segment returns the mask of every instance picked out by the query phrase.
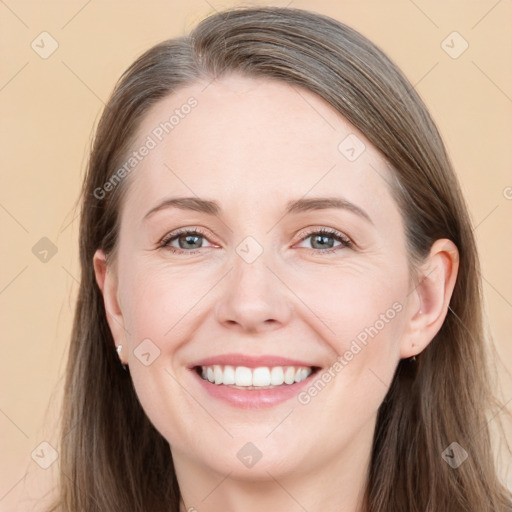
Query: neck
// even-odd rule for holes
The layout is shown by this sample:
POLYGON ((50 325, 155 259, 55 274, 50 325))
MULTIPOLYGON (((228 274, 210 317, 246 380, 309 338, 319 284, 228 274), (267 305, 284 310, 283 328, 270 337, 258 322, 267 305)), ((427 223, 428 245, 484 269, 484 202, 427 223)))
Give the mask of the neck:
POLYGON ((253 512, 284 510, 288 512, 365 512, 363 508, 363 499, 366 487, 370 460, 374 425, 355 439, 340 453, 333 453, 331 458, 314 467, 300 468, 292 474, 280 474, 278 468, 261 470, 250 480, 236 476, 229 468, 224 475, 189 459, 184 453, 173 453, 173 458, 182 498, 180 512, 234 512, 238 511, 253 512))

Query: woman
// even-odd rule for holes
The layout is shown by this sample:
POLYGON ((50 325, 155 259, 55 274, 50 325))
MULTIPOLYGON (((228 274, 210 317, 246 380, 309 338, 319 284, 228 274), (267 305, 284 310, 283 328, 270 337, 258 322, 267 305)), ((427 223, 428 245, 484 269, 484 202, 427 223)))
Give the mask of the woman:
POLYGON ((54 510, 120 511, 319 510, 355 512, 510 511, 511 494, 500 482, 493 462, 487 414, 494 410, 487 370, 477 253, 467 210, 440 136, 425 107, 406 78, 378 48, 354 30, 327 17, 300 9, 239 8, 207 17, 188 37, 165 41, 146 52, 122 76, 100 120, 83 189, 80 246, 82 277, 69 356, 61 445, 61 498, 54 510))

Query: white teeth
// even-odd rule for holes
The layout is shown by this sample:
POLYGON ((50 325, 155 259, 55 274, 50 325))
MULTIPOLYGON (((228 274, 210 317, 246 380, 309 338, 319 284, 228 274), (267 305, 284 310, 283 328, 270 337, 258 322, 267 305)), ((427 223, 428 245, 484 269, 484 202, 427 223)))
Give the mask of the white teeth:
POLYGON ((222 384, 227 385, 231 385, 235 384, 235 370, 233 366, 228 365, 224 367, 223 380, 222 384))
POLYGON ((215 384, 222 384, 223 380, 223 373, 222 368, 218 365, 214 365, 213 369, 214 371, 214 380, 215 384))
POLYGON ((307 368, 303 368, 299 371, 301 371, 301 376, 299 381, 306 380, 309 375, 309 371, 308 373, 307 368))
POLYGON ((295 381, 295 368, 291 367, 288 367, 284 373, 284 382, 287 384, 293 384, 295 381))
POLYGON ((201 367, 201 374, 203 379, 208 381, 217 385, 227 385, 248 388, 270 388, 285 384, 290 385, 294 383, 303 381, 308 378, 312 371, 312 367, 294 367, 290 366, 284 367, 280 366, 272 367, 258 367, 254 369, 242 366, 235 367, 228 365, 225 366, 217 365, 201 367))
POLYGON ((282 385, 284 382, 284 372, 282 367, 273 367, 271 373, 271 384, 274 385, 282 385))
POLYGON ((268 367, 261 367, 253 369, 252 380, 252 385, 261 387, 264 386, 268 386, 271 384, 271 380, 270 371, 268 367))
POLYGON ((252 386, 252 373, 250 369, 246 367, 240 366, 241 367, 236 367, 235 372, 235 384, 238 386, 252 386))
POLYGON ((294 381, 296 382, 300 382, 306 379, 309 375, 306 368, 298 368, 294 377, 294 381))

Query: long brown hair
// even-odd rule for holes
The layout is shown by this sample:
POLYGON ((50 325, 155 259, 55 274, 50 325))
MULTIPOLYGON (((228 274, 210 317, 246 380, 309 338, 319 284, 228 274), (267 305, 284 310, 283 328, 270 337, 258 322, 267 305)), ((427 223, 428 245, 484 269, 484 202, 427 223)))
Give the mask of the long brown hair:
POLYGON ((436 239, 449 238, 459 247, 459 273, 447 316, 439 333, 413 363, 401 360, 388 393, 379 410, 365 498, 366 512, 474 512, 511 510, 512 497, 497 475, 487 420, 497 404, 491 389, 487 341, 484 334, 479 263, 468 212, 440 135, 420 97, 402 73, 379 48, 353 29, 329 17, 299 9, 271 7, 233 8, 206 18, 189 35, 159 43, 137 59, 121 77, 99 121, 82 192, 80 236, 81 279, 67 366, 60 447, 60 497, 52 510, 74 511, 179 512, 180 495, 168 442, 155 430, 138 401, 129 373, 120 367, 93 268, 93 255, 99 247, 111 256, 116 248, 121 200, 126 189, 125 179, 107 194, 97 194, 124 161, 148 107, 177 89, 201 80, 209 81, 231 72, 280 80, 315 92, 362 132, 381 153, 392 168, 397 182, 393 190, 405 222, 411 262, 423 259, 436 239), (455 440, 469 455, 456 470, 443 459, 442 452, 455 440))

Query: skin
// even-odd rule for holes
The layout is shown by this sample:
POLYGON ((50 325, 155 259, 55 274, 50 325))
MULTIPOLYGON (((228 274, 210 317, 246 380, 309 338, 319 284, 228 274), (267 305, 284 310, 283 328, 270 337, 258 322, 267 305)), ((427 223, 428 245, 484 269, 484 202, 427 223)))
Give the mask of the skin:
POLYGON ((121 360, 129 365, 137 395, 150 420, 170 444, 184 503, 181 510, 220 511, 360 511, 377 411, 390 385, 398 360, 420 353, 434 337, 444 320, 457 273, 457 249, 449 240, 437 240, 425 262, 410 275, 402 217, 389 187, 392 171, 369 141, 323 100, 311 92, 276 81, 229 75, 211 83, 189 86, 156 103, 141 122, 136 147, 173 111, 194 95, 199 104, 148 154, 131 175, 122 209, 118 251, 108 266, 101 250, 95 253, 94 266, 116 345, 122 345, 121 360), (303 359, 327 370, 363 329, 372 325, 397 302, 402 309, 306 406, 293 399, 265 409, 241 409, 209 397, 186 366, 200 358, 229 353, 268 354, 303 359), (366 212, 371 221, 347 209, 327 209, 283 215, 287 201, 322 196, 345 198, 366 212), (174 208, 160 210, 144 221, 145 213, 171 195, 217 200, 223 211, 217 216, 174 208), (182 254, 158 247, 159 240, 176 229, 201 227, 207 234, 188 250, 184 238, 171 242, 182 254), (326 240, 337 251, 323 255, 314 230, 331 227, 353 240, 353 247, 341 246, 337 239, 326 240), (337 149, 347 134, 355 134, 367 148, 353 163, 337 149), (249 264, 235 250, 248 235, 255 239, 264 252, 249 264), (133 353, 143 339, 150 339, 161 354, 147 367, 133 353), (240 462, 236 453, 249 441, 262 452, 262 458, 250 469, 240 462))

